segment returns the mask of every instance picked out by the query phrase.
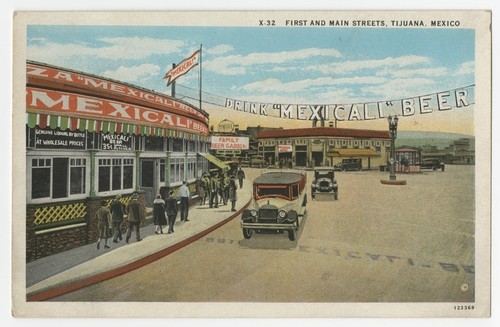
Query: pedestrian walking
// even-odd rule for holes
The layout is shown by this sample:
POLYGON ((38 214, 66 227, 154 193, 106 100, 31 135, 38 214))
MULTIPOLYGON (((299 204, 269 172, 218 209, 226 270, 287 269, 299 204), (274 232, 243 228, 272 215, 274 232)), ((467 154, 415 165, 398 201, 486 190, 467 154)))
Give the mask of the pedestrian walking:
POLYGON ((229 185, 229 199, 231 203, 231 211, 236 211, 235 204, 236 206, 237 196, 237 192, 236 177, 233 175, 230 176, 229 185))
POLYGON ((163 234, 163 230, 162 227, 163 225, 167 225, 165 202, 162 198, 160 194, 158 194, 153 202, 153 212, 154 224, 155 228, 154 230, 155 234, 163 234))
POLYGON ((244 171, 240 168, 242 167, 238 167, 237 173, 237 177, 239 182, 239 185, 240 189, 241 189, 243 185, 243 181, 245 178, 246 177, 244 171))
POLYGON ((145 214, 145 209, 143 205, 138 201, 138 194, 134 193, 132 197, 127 206, 128 220, 128 226, 126 236, 126 243, 128 243, 132 233, 132 229, 135 229, 136 241, 138 242, 142 240, 140 237, 140 226, 141 222, 144 218, 145 214))
POLYGON ((228 200, 229 184, 229 177, 227 172, 223 172, 222 174, 221 172, 220 185, 220 191, 221 201, 224 206, 227 205, 228 200))
POLYGON ((120 241, 123 239, 121 230, 121 226, 122 224, 125 211, 125 208, 123 204, 120 200, 121 199, 121 195, 119 194, 117 195, 116 195, 115 199, 110 206, 110 211, 112 216, 113 238, 113 243, 119 243, 118 238, 120 241))
POLYGON ((174 227, 177 214, 178 211, 177 200, 173 195, 173 190, 170 190, 166 200, 166 212, 168 219, 168 223, 169 227, 168 230, 168 234, 174 233, 174 227))
POLYGON ((216 170, 212 174, 210 185, 210 200, 209 207, 212 208, 218 208, 218 204, 219 200, 218 198, 219 188, 219 181, 216 170))
POLYGON ((101 203, 101 207, 97 210, 96 214, 96 218, 98 221, 97 225, 98 233, 98 240, 96 245, 98 250, 100 249, 100 244, 102 239, 104 239, 104 248, 110 248, 108 244, 108 239, 111 235, 110 225, 111 219, 111 215, 109 210, 106 206, 106 201, 102 200, 101 203))
POLYGON ((189 205, 190 193, 189 189, 187 185, 187 181, 183 181, 183 185, 180 188, 180 215, 181 221, 189 221, 188 217, 189 205))
POLYGON ((205 173, 204 172, 202 179, 202 181, 201 186, 203 191, 202 198, 202 205, 206 205, 205 204, 208 197, 208 201, 210 201, 210 178, 209 174, 205 173))
POLYGON ((205 205, 206 189, 204 185, 204 175, 198 180, 197 181, 197 192, 200 198, 200 206, 205 205))

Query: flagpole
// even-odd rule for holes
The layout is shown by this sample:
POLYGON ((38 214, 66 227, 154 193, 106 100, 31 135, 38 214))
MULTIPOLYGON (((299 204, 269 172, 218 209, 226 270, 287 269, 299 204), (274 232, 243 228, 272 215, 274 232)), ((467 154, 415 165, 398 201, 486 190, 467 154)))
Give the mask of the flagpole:
POLYGON ((199 74, 199 109, 202 110, 202 44, 200 44, 200 57, 199 74))

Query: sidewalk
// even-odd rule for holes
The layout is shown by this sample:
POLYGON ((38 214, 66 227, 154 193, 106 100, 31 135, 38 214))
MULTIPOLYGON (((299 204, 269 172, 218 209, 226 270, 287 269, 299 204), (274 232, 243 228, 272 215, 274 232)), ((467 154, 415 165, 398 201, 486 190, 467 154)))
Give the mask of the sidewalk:
POLYGON ((238 200, 236 204, 236 212, 232 212, 230 204, 216 208, 209 208, 208 203, 202 206, 197 204, 190 207, 188 221, 181 223, 178 214, 173 234, 166 234, 168 227, 164 228, 164 234, 154 234, 154 225, 150 224, 140 229, 142 241, 137 243, 133 232, 129 245, 125 241, 125 236, 120 243, 113 243, 111 239, 107 239, 110 249, 104 249, 103 241, 99 251, 96 247, 96 243, 90 244, 40 259, 26 264, 26 271, 27 301, 44 301, 125 273, 148 264, 181 248, 202 237, 240 215, 249 203, 252 195, 252 185, 246 180, 242 189, 238 189, 238 200))

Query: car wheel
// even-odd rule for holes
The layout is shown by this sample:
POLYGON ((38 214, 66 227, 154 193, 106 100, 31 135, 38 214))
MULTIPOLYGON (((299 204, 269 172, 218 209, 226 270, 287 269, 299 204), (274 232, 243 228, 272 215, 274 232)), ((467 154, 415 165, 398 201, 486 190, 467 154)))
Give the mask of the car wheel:
POLYGON ((437 167, 435 166, 431 169, 434 171, 438 170, 437 169, 437 167))
POLYGON ((253 233, 252 229, 244 228, 243 229, 243 235, 245 239, 250 239, 253 233))
POLYGON ((288 236, 290 241, 294 241, 296 238, 296 233, 295 229, 292 229, 288 230, 288 236))
POLYGON ((337 200, 338 200, 338 193, 334 193, 334 199, 337 200))

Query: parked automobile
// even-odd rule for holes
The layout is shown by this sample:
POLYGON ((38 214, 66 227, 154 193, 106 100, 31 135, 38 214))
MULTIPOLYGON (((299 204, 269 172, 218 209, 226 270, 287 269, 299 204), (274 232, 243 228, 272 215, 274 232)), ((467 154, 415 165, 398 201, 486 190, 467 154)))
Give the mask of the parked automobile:
POLYGON ((335 178, 335 173, 333 168, 325 167, 319 167, 314 170, 314 178, 311 185, 311 195, 312 199, 315 199, 317 194, 326 195, 332 195, 336 201, 338 198, 338 186, 337 182, 335 178))
POLYGON ((307 203, 306 186, 307 178, 305 172, 295 171, 267 171, 253 181, 253 194, 251 203, 247 209, 242 212, 241 223, 244 239, 250 239, 254 232, 262 232, 269 231, 279 233, 287 231, 289 240, 294 241, 299 225, 299 221, 305 212, 305 208, 307 203))
POLYGON ((347 171, 351 170, 358 171, 362 169, 362 164, 361 159, 343 159, 341 163, 338 163, 334 165, 335 170, 340 170, 344 172, 347 171))
POLYGON ((263 156, 255 155, 250 157, 250 167, 257 167, 262 168, 266 166, 267 166, 267 164, 263 156))
POLYGON ((441 169, 443 172, 445 169, 445 164, 438 159, 434 158, 429 158, 427 159, 423 159, 419 165, 420 165, 420 169, 431 169, 434 171, 441 169))
POLYGON ((242 157, 244 158, 240 158, 240 164, 239 162, 240 167, 250 167, 250 158, 246 157, 242 157))

